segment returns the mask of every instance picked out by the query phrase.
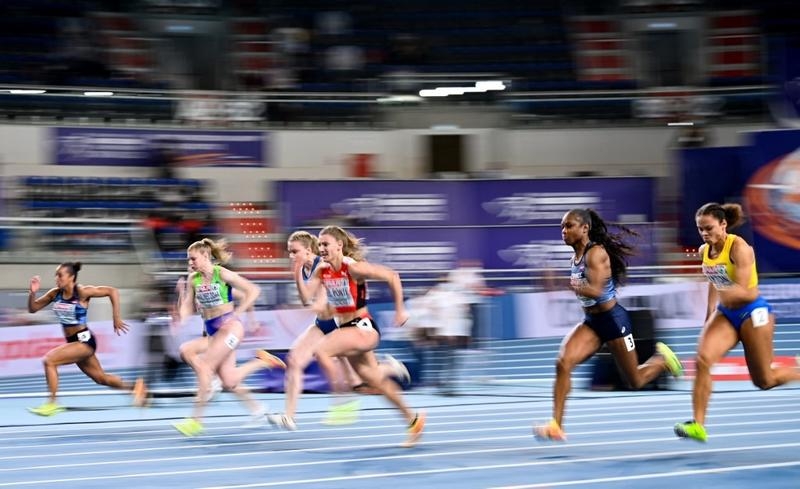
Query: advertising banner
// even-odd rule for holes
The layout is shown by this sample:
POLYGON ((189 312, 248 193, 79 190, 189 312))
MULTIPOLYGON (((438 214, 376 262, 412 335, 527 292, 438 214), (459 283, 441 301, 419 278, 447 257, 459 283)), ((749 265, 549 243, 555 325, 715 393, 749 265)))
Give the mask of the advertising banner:
MULTIPOLYGON (((607 221, 647 223, 653 220, 654 180, 647 178, 622 178, 616 179, 582 178, 578 179, 441 181, 383 181, 373 180, 333 181, 277 181, 277 195, 283 207, 283 223, 286 230, 303 229, 316 233, 325 224, 340 224, 364 241, 370 261, 387 265, 402 273, 451 269, 461 260, 479 261, 485 269, 522 269, 562 266, 568 262, 572 250, 561 241, 560 219, 571 208, 595 207, 607 221)), ((641 236, 632 240, 638 251, 631 261, 632 266, 655 263, 655 238, 653 225, 631 224, 631 228, 641 236)))
POLYGON ((215 131, 193 130, 95 128, 73 127, 57 127, 52 129, 53 153, 52 163, 62 165, 133 166, 155 166, 161 164, 159 152, 166 148, 174 152, 178 166, 231 166, 242 167, 267 166, 265 148, 266 133, 259 131, 215 131))
POLYGON ((594 207, 608 221, 647 222, 654 220, 654 179, 641 177, 619 178, 518 179, 502 180, 422 180, 408 181, 394 180, 276 181, 276 194, 283 207, 283 224, 289 228, 322 225, 333 220, 355 226, 441 226, 557 224, 565 212, 573 208, 594 207))
POLYGON ((699 206, 707 202, 737 202, 743 204, 747 219, 745 226, 732 231, 745 237, 755 249, 757 265, 760 272, 800 273, 800 171, 800 129, 762 130, 750 133, 746 144, 740 147, 728 148, 699 148, 682 150, 681 238, 682 245, 695 247, 701 244, 694 223, 694 213, 699 206))
MULTIPOLYGON (((0 376, 13 376, 43 373, 42 358, 50 349, 65 343, 60 324, 4 327, 0 346, 0 376)), ((145 329, 135 322, 129 322, 129 333, 117 336, 113 329, 113 321, 90 322, 90 328, 97 342, 97 355, 105 370, 110 370, 143 365, 146 360, 144 346, 145 329)), ((80 372, 76 365, 66 365, 59 368, 66 372, 80 372)))

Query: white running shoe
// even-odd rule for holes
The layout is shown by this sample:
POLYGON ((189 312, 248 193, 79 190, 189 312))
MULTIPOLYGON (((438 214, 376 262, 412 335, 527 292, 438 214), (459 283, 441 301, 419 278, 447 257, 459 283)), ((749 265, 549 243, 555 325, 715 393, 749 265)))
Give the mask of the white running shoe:
POLYGON ((410 374, 408 370, 404 364, 391 355, 385 354, 383 360, 390 368, 394 376, 406 383, 410 382, 410 374))
POLYGON ((261 413, 252 415, 248 421, 241 426, 243 428, 250 429, 263 427, 269 424, 268 415, 265 413, 261 413))
POLYGON ((215 375, 212 379, 211 386, 210 390, 206 394, 204 402, 209 402, 215 398, 223 389, 222 383, 219 377, 215 375))
POLYGON ((289 431, 296 431, 297 427, 296 423, 294 419, 284 414, 270 414, 265 416, 268 423, 277 428, 289 431))

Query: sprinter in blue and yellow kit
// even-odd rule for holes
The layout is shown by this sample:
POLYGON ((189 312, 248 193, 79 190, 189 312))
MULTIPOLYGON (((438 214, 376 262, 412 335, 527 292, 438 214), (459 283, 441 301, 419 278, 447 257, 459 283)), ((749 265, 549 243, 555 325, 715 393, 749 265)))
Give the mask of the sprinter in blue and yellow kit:
MULTIPOLYGON (((573 209, 565 214, 561 222, 562 240, 574 250, 571 266, 570 287, 575 293, 584 310, 584 319, 564 338, 556 363, 556 378, 554 387, 553 418, 549 423, 534 427, 534 435, 539 439, 563 441, 567 438, 562 428, 566 399, 571 389, 571 374, 574 368, 587 360, 606 344, 630 386, 635 389, 639 389, 667 370, 675 377, 682 375, 682 366, 676 355, 663 343, 656 343, 657 353, 640 366, 634 341, 633 326, 628 313, 616 300, 616 289, 624 279, 627 267, 626 259, 634 250, 623 240, 621 235, 609 233, 606 224, 593 209, 573 209)), ((617 226, 624 234, 636 234, 622 226, 617 226)))
POLYGON ((40 290, 41 282, 39 275, 32 277, 30 281, 28 303, 28 311, 33 314, 52 303, 54 313, 62 326, 66 343, 52 349, 46 353, 43 361, 49 393, 48 401, 38 407, 29 409, 32 413, 42 416, 52 416, 66 409, 56 403, 58 382, 58 367, 62 365, 75 364, 89 377, 98 384, 133 392, 135 405, 140 406, 144 404, 146 399, 146 389, 142 378, 133 383, 125 382, 118 376, 109 374, 104 371, 96 354, 97 345, 95 337, 88 326, 87 317, 90 298, 108 297, 112 305, 113 327, 117 334, 127 333, 128 327, 121 318, 119 294, 117 288, 106 286, 77 285, 77 276, 81 266, 81 262, 65 262, 58 266, 55 273, 56 286, 36 299, 36 293, 40 290))
POLYGON ((741 224, 745 218, 740 204, 720 204, 712 202, 702 206, 697 210, 695 218, 698 231, 704 242, 698 250, 702 257, 702 270, 709 283, 706 321, 698 343, 696 357, 696 372, 693 387, 693 420, 675 425, 674 430, 677 436, 703 442, 707 441, 707 432, 704 426, 707 408, 712 390, 711 368, 741 341, 743 345, 747 367, 754 385, 764 390, 800 379, 800 374, 795 368, 785 367, 772 368, 775 320, 771 306, 759 293, 757 273, 753 249, 743 238, 728 232, 741 224))

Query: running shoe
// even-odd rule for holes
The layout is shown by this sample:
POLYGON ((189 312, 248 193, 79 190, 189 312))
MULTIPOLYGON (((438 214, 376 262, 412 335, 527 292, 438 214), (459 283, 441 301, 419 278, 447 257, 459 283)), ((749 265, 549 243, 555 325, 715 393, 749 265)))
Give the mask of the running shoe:
POLYGON ((135 383, 132 391, 133 399, 133 405, 137 407, 143 407, 147 406, 148 402, 148 394, 146 385, 143 378, 138 378, 135 383))
POLYGON ((423 433, 426 419, 426 415, 425 412, 417 412, 415 418, 409 425, 407 429, 407 437, 405 441, 402 445, 405 448, 410 448, 416 445, 423 433))
POLYGON ((29 412, 41 416, 48 417, 62 412, 66 410, 64 407, 52 402, 46 402, 38 407, 28 408, 29 412))
POLYGON ((404 364, 398 360, 392 355, 386 354, 383 361, 389 366, 392 372, 393 376, 400 380, 404 383, 410 383, 410 374, 408 370, 404 364))
POLYGON ((331 405, 325 418, 322 422, 323 424, 331 426, 339 426, 353 424, 358 420, 360 405, 360 400, 355 400, 331 405))
POLYGON ((270 424, 268 418, 268 414, 261 412, 263 413, 255 414, 251 415, 250 419, 241 426, 243 428, 250 429, 255 428, 259 428, 270 424))
POLYGON ((214 399, 223 389, 222 383, 218 376, 215 375, 212 379, 211 386, 204 397, 203 401, 207 403, 214 399))
POLYGON ((675 424, 674 429, 674 433, 681 438, 687 438, 695 440, 699 442, 707 442, 707 433, 703 425, 700 424, 693 420, 675 424))
POLYGON ((192 437, 200 435, 204 430, 203 424, 193 418, 187 418, 179 422, 173 424, 173 427, 186 437, 192 437))
POLYGON ((683 374, 683 365, 675 353, 663 342, 656 342, 656 351, 665 359, 667 368, 672 376, 675 378, 680 378, 683 374))
POLYGON ((566 441, 566 434, 557 422, 553 418, 547 424, 534 426, 533 431, 534 437, 539 440, 546 441, 566 441))
POLYGON ((297 431, 297 426, 294 418, 288 416, 284 414, 268 414, 266 417, 268 423, 277 428, 289 431, 297 431))
POLYGON ((265 350, 258 350, 256 353, 256 357, 267 365, 265 366, 270 369, 275 368, 286 369, 286 365, 284 361, 277 356, 272 354, 265 350))

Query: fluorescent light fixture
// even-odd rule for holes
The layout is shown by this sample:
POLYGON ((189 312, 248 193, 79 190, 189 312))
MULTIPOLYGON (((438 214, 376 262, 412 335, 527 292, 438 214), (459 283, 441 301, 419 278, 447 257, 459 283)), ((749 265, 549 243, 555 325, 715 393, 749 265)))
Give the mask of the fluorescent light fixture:
POLYGON ((438 87, 434 89, 426 89, 420 90, 419 95, 422 97, 446 97, 452 95, 462 95, 465 93, 483 93, 489 91, 501 91, 506 89, 505 85, 502 81, 496 80, 488 80, 484 81, 479 81, 474 84, 474 86, 462 86, 438 87))
POLYGON ((382 97, 375 100, 379 103, 408 103, 421 102, 422 100, 419 96, 415 95, 391 95, 393 96, 382 97))
POLYGON ((675 29, 678 25, 674 22, 652 22, 648 24, 648 28, 653 29, 675 29))
POLYGON ((666 125, 671 126, 692 126, 695 124, 692 122, 670 122, 666 125))
POLYGON ((46 93, 46 90, 38 89, 11 89, 7 91, 11 94, 41 94, 46 93))
POLYGON ((113 96, 115 92, 109 91, 86 91, 83 93, 85 96, 104 97, 113 96))
POLYGON ((175 33, 192 32, 194 31, 194 27, 192 25, 176 24, 171 24, 166 27, 166 31, 175 33))

